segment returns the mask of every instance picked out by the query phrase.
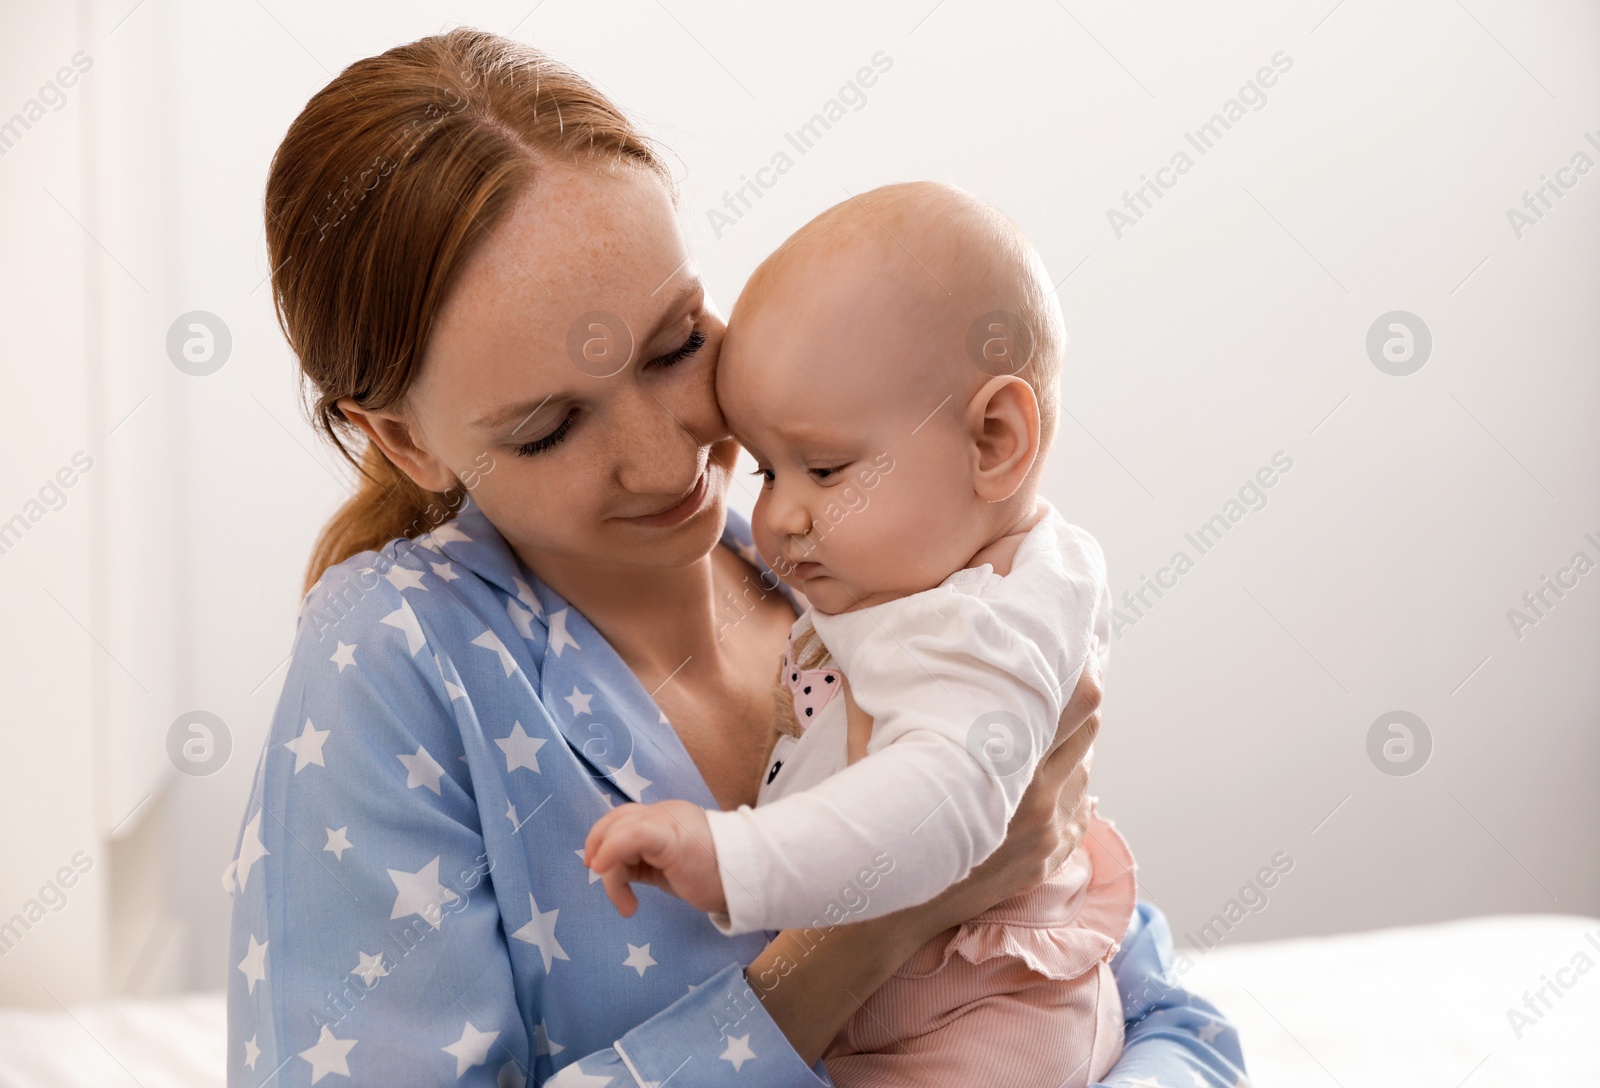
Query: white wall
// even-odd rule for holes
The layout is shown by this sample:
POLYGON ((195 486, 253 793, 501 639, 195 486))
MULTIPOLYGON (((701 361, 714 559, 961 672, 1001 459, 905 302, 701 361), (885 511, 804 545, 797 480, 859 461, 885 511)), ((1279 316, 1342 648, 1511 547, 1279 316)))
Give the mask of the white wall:
MULTIPOLYGON (((149 289, 142 294, 37 191, 32 170, 72 191, 71 105, 1 160, 4 294, 3 365, 19 424, 1 434, 0 513, 18 507, 45 472, 86 442, 131 440, 105 514, 127 534, 107 540, 107 647, 152 689, 146 697, 110 671, 105 720, 131 723, 127 759, 161 757, 164 725, 188 710, 210 710, 230 726, 235 756, 213 777, 170 776, 161 797, 166 913, 185 927, 170 954, 187 985, 220 985, 228 902, 219 885, 290 642, 303 562, 347 478, 300 417, 292 365, 270 312, 259 204, 269 156, 304 100, 349 61, 457 22, 516 32, 590 74, 682 159, 684 225, 724 310, 755 263, 799 223, 839 198, 891 180, 940 177, 995 201, 1030 233, 1058 279, 1072 341, 1049 495, 1104 544, 1119 591, 1150 577, 1279 450, 1294 463, 1252 511, 1117 638, 1094 787, 1139 856, 1144 893, 1165 908, 1180 939, 1207 923, 1281 850, 1294 864, 1228 941, 1509 911, 1598 912, 1600 575, 1586 577, 1519 639, 1505 613, 1580 550, 1600 561, 1598 405, 1600 173, 1586 176, 1519 240, 1505 211, 1600 131, 1600 15, 1580 4, 1359 5, 1016 3, 817 4, 790 11, 683 0, 612 5, 463 3, 362 8, 273 0, 264 6, 152 0, 93 9, 86 28, 7 47, 0 112, 23 100, 51 57, 89 41, 102 120, 94 141, 101 240, 149 289), (1293 68, 1119 240, 1106 214, 1281 50, 1293 68), (39 361, 84 350, 55 329, 79 261, 92 271, 106 328, 101 408, 87 378, 42 376, 39 361), (183 376, 164 357, 167 326, 191 309, 219 314, 233 334, 232 358, 209 378, 183 376), (1364 347, 1373 320, 1393 309, 1421 315, 1435 342, 1428 364, 1408 378, 1380 373, 1364 347), (1419 774, 1389 777, 1367 755, 1369 726, 1392 709, 1421 716, 1434 748, 1419 774), (802 157, 785 141, 881 50, 894 66, 802 157), (735 223, 714 228, 706 213, 784 148, 798 161, 735 223), (109 440, 102 433, 148 392, 151 399, 109 440)), ((32 584, 67 588, 90 561, 81 505, 45 523, 64 543, 0 557, 0 595, 29 620, 4 637, 7 688, 31 692, 55 653, 88 645, 32 584)), ((92 742, 90 702, 76 690, 7 700, 5 730, 70 768, 92 742)), ((24 782, 6 802, 5 912, 55 857, 25 844, 17 819, 83 821, 81 811, 24 782)), ((31 29, 18 9, 0 40, 31 29)))

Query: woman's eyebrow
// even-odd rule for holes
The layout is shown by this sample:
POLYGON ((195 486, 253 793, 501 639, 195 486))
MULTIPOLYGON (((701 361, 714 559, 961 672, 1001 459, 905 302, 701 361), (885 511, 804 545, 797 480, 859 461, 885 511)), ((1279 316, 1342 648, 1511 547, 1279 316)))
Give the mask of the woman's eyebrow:
POLYGON ((570 394, 564 393, 551 394, 537 400, 521 402, 490 411, 473 422, 472 426, 484 429, 497 429, 513 421, 519 421, 516 428, 512 433, 513 437, 539 409, 552 400, 563 399, 570 394))

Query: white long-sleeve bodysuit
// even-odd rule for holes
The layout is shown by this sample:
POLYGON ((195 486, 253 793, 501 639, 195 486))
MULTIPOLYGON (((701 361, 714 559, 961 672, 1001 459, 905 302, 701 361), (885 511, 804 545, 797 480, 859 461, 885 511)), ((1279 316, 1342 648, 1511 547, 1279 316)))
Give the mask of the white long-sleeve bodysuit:
POLYGON ((795 632, 814 625, 859 706, 875 720, 865 758, 847 765, 844 700, 833 699, 799 738, 782 737, 756 807, 707 812, 729 909, 710 918, 725 934, 827 925, 843 899, 850 922, 924 903, 964 876, 998 847, 1081 673, 1096 635, 1102 655, 1108 650, 1110 598, 1102 552, 1090 534, 1068 523, 1042 498, 1046 513, 1021 541, 1008 576, 999 576, 990 564, 959 570, 931 589, 852 612, 829 614, 810 608, 795 621, 795 632))

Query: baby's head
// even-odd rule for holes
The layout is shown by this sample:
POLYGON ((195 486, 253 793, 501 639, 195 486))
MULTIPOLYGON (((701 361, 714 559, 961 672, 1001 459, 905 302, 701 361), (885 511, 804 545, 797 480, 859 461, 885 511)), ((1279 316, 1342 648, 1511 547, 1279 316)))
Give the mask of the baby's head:
POLYGON ((825 612, 848 611, 933 587, 1033 510, 1039 473, 1057 422, 1057 385, 1065 339, 1062 317, 1042 261, 1015 224, 990 205, 946 184, 923 182, 887 186, 841 202, 798 230, 755 270, 735 305, 718 362, 717 394, 729 427, 762 468, 762 489, 752 521, 758 549, 777 573, 825 612))

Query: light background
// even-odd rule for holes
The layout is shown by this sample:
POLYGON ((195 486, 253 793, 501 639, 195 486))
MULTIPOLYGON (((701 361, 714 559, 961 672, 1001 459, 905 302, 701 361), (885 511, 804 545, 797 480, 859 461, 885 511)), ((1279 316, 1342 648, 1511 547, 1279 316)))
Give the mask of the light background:
POLYGON ((0 792, 0 924, 81 849, 94 868, 0 963, 0 999, 17 1002, 222 985, 229 901, 221 885, 292 636, 303 568, 316 532, 347 491, 350 476, 303 422, 291 358, 271 315, 260 205, 270 154, 306 98, 349 61, 455 24, 483 26, 533 42, 592 77, 676 154, 690 243, 724 312, 759 259, 808 217, 848 195, 894 180, 941 178, 994 201, 1030 234, 1056 277, 1071 339, 1047 494, 1103 543, 1118 593, 1153 575, 1280 450, 1294 465, 1241 521, 1115 640, 1093 789, 1136 851, 1144 895, 1164 908, 1181 943, 1209 922, 1281 851, 1294 865, 1225 939, 1234 942, 1507 912, 1600 913, 1600 573, 1587 574, 1519 637, 1507 614, 1581 551, 1599 562, 1600 171, 1585 175, 1519 238, 1506 213, 1581 150, 1599 164, 1600 12, 1583 2, 1132 3, 1045 0, 737 5, 706 0, 351 5, 284 1, 120 0, 116 3, 6 4, 0 43, 0 124, 82 49, 93 68, 0 156, 0 521, 11 518, 80 449, 95 467, 0 559, 5 787, 0 792), (734 224, 714 229, 707 212, 762 166, 880 50, 893 67, 734 224), (232 331, 232 357, 211 377, 183 375, 166 356, 167 328, 192 309, 218 314, 232 331), (167 726, 194 709, 226 722, 234 754, 205 779, 176 774, 165 752, 167 726), (1434 339, 1427 365, 1407 378, 1381 373, 1365 349, 1375 319, 1397 309, 1419 316, 1434 339), (1367 753, 1372 724, 1396 709, 1421 717, 1433 749, 1418 773, 1395 778, 1367 753), (1204 157, 1185 140, 1280 51, 1293 66, 1204 157), (1123 194, 1186 148, 1195 166, 1119 239, 1107 219, 1123 194))

